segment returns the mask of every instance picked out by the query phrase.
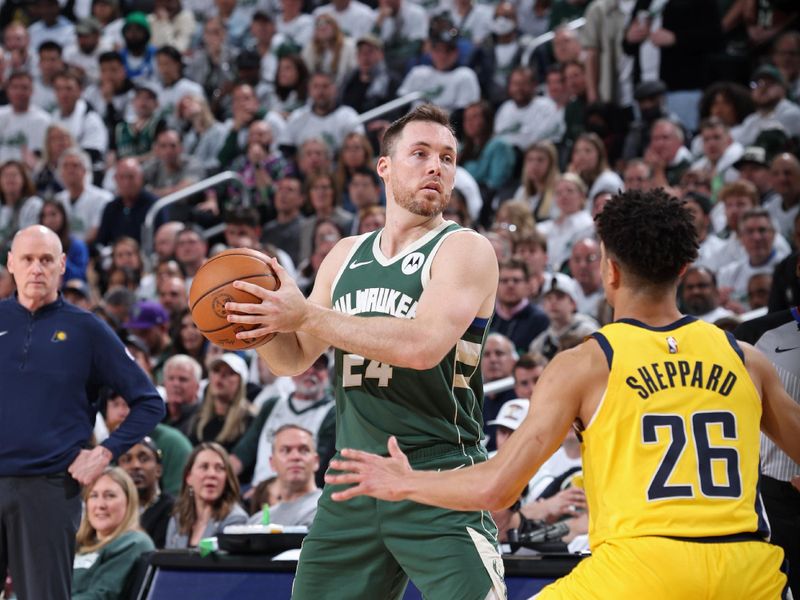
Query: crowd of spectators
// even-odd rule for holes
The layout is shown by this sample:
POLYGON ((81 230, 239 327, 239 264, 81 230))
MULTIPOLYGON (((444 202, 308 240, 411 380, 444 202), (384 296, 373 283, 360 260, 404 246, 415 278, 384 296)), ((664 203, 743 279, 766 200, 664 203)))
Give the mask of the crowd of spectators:
MULTIPOLYGON (((385 217, 382 184, 373 167, 383 130, 409 106, 359 117, 402 95, 418 92, 413 103, 432 102, 450 111, 460 144, 456 188, 444 216, 488 236, 500 265, 496 311, 481 367, 486 383, 514 377, 515 388, 486 395, 484 421, 508 425, 510 415, 497 415, 506 401, 527 397, 546 361, 614 318, 603 297, 593 217, 618 190, 663 188, 685 200, 694 217, 700 248, 698 261, 686 273, 679 298, 683 311, 730 329, 755 315, 800 304, 800 145, 800 7, 784 0, 332 0, 9 0, 0 9, 0 260, 3 264, 15 231, 38 222, 57 232, 67 255, 63 297, 108 321, 159 387, 168 408, 164 422, 86 492, 86 517, 79 534, 75 593, 120 574, 96 574, 102 557, 151 548, 136 532, 136 511, 156 547, 191 547, 226 524, 261 518, 262 505, 302 500, 302 507, 276 512, 306 521, 334 444, 334 415, 326 356, 296 378, 275 377, 253 352, 227 353, 205 341, 191 320, 186 300, 193 276, 208 257, 227 247, 250 247, 277 257, 308 293, 321 262, 339 239, 382 228, 385 217), (155 213, 152 248, 142 246, 144 219, 158 200, 223 171, 234 171, 239 179, 207 188, 155 213), (92 518, 97 503, 117 519, 111 525, 92 518), (292 453, 303 469, 281 469, 292 453), (303 471, 301 481, 289 482, 280 473, 303 471)), ((98 443, 124 419, 126 404, 112 389, 103 391, 95 434, 98 443)), ((0 297, 13 293, 13 279, 0 266, 0 297)), ((498 446, 493 425, 487 425, 488 448, 498 446)), ((659 235, 657 223, 641 235, 659 235)))

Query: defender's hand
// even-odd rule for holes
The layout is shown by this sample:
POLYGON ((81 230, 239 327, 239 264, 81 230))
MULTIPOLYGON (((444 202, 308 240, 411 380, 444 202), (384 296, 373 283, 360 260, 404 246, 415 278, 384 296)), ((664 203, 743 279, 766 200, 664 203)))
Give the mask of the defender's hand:
POLYGON ((364 495, 384 500, 395 501, 406 499, 407 495, 403 488, 403 483, 412 470, 406 456, 400 449, 395 437, 391 436, 388 441, 389 458, 357 450, 344 449, 341 454, 347 460, 333 460, 330 464, 331 468, 344 472, 339 474, 326 474, 325 481, 330 484, 356 484, 348 489, 331 494, 334 501, 342 501, 364 495))

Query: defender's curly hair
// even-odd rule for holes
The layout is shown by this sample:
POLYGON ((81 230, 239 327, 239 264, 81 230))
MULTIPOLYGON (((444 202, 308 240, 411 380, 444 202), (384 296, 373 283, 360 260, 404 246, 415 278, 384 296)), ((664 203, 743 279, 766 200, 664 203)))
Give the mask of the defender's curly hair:
POLYGON ((626 191, 612 198, 596 218, 596 226, 598 235, 604 244, 607 252, 620 262, 623 269, 640 281, 642 285, 659 287, 676 281, 683 267, 693 262, 697 258, 698 242, 691 216, 683 201, 669 195, 661 188, 649 191, 626 191))

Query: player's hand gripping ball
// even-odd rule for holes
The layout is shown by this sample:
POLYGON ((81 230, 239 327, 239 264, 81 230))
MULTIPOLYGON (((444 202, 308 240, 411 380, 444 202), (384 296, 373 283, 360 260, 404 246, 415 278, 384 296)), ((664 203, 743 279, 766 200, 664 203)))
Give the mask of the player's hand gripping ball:
POLYGON ((193 280, 189 295, 189 305, 192 318, 202 335, 211 342, 227 350, 240 350, 256 347, 270 340, 275 334, 269 334, 253 339, 241 340, 236 338, 237 333, 257 328, 259 324, 228 323, 225 303, 230 302, 259 304, 262 299, 235 288, 232 283, 237 280, 245 281, 271 291, 277 290, 280 283, 266 256, 256 251, 245 248, 225 250, 211 258, 198 270, 193 280))

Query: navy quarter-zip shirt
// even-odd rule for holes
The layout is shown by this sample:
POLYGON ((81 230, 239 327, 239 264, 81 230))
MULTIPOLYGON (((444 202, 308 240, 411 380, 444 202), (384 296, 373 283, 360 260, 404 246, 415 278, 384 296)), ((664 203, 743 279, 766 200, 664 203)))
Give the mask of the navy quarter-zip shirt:
POLYGON ((120 393, 128 402, 131 412, 122 424, 103 444, 115 458, 149 434, 164 414, 164 403, 150 380, 133 359, 117 336, 108 325, 92 314, 68 303, 59 295, 58 299, 32 313, 19 303, 16 296, 0 302, 0 476, 27 476, 64 472, 82 449, 86 447, 92 434, 97 408, 93 403, 101 386, 108 386, 120 393))

